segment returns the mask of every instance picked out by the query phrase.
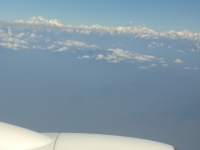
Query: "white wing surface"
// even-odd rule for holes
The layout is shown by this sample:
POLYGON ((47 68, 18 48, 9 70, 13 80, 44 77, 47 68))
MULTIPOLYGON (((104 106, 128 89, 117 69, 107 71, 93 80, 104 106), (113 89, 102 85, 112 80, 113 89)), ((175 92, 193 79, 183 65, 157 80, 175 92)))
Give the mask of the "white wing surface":
POLYGON ((173 146, 166 144, 158 142, 147 140, 136 138, 129 137, 117 136, 98 134, 94 134, 72 133, 46 133, 42 134, 26 129, 12 125, 0 122, 0 150, 177 150, 173 146))
POLYGON ((44 135, 27 129, 12 125, 6 123, 0 122, 0 150, 2 149, 11 150, 26 150, 35 148, 43 146, 49 144, 52 140, 52 139, 44 135))

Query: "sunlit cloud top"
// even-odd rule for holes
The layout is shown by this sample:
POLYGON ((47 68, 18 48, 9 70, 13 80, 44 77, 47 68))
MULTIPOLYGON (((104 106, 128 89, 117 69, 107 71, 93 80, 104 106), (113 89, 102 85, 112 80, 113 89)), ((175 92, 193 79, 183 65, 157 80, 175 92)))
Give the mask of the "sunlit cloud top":
MULTIPOLYGON (((65 25, 56 19, 47 20, 41 16, 37 17, 33 17, 27 20, 1 21, 0 24, 0 45, 2 49, 7 50, 43 50, 55 52, 70 52, 77 53, 79 59, 93 59, 99 61, 105 61, 113 63, 127 62, 144 64, 139 69, 161 67, 167 67, 173 64, 178 64, 185 70, 187 67, 192 68, 198 68, 198 66, 181 66, 184 65, 188 65, 182 57, 188 53, 192 54, 198 53, 200 49, 200 33, 193 33, 188 30, 178 31, 157 32, 143 25, 137 27, 130 22, 127 26, 111 27, 102 26, 97 24, 91 26, 83 25, 77 26, 69 25, 65 25), (168 55, 164 55, 164 53, 168 53, 168 55), (169 57, 170 55, 174 58, 169 57), (157 52, 159 52, 159 56, 157 52)), ((195 70, 199 69, 192 69, 195 70)))

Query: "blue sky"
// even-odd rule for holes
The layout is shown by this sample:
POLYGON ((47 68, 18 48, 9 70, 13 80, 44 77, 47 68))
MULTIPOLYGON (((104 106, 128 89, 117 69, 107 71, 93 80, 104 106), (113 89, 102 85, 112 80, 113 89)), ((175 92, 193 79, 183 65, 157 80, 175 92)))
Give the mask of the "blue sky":
POLYGON ((86 25, 99 24, 105 26, 123 26, 130 22, 132 22, 137 25, 141 25, 144 24, 150 28, 158 31, 181 30, 188 29, 194 32, 200 32, 199 25, 200 27, 199 13, 200 15, 200 3, 198 0, 184 1, 180 0, 172 1, 174 0, 160 1, 152 0, 148 1, 130 0, 111 0, 107 1, 99 0, 86 0, 82 1, 74 0, 49 1, 45 0, 41 1, 36 0, 34 1, 1 1, 0 9, 3 11, 0 15, 0 20, 12 20, 21 19, 26 20, 33 16, 42 16, 48 19, 56 19, 60 20, 63 24, 82 25, 80 24, 86 25))

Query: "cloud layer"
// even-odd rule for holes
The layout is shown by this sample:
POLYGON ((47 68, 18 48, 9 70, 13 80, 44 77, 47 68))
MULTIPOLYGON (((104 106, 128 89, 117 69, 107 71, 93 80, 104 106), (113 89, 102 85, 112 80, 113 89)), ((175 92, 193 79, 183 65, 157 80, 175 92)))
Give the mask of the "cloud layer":
MULTIPOLYGON (((65 25, 55 19, 51 20, 47 20, 40 16, 38 17, 33 17, 26 21, 20 20, 0 22, 0 48, 7 50, 43 50, 55 52, 70 52, 77 53, 77 58, 88 59, 93 59, 98 61, 103 60, 108 62, 117 63, 124 61, 124 62, 139 63, 140 69, 143 69, 159 67, 166 67, 175 63, 181 65, 185 64, 186 57, 184 55, 188 54, 192 55, 199 52, 200 48, 200 33, 193 33, 187 30, 181 31, 156 32, 144 26, 135 26, 132 24, 122 27, 106 27, 98 25, 87 26, 83 25, 77 26, 65 25), (177 58, 172 59, 168 56, 175 56, 177 58), (167 53, 167 55, 163 54, 167 53)), ((198 70, 199 66, 192 65, 187 67, 182 66, 182 69, 187 70, 191 68, 194 70, 198 70)))

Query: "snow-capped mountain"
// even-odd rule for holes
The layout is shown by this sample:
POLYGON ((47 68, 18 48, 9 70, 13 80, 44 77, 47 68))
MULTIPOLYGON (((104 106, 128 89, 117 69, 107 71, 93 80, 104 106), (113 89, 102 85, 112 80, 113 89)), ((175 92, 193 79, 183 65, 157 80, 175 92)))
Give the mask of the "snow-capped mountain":
MULTIPOLYGON (((98 24, 90 26, 82 25, 79 26, 65 25, 56 19, 48 20, 44 18, 41 16, 37 17, 33 17, 26 21, 20 20, 11 21, 9 22, 10 24, 15 23, 22 24, 26 24, 26 29, 28 24, 29 25, 35 25, 39 26, 40 25, 55 26, 60 28, 60 30, 65 31, 70 33, 74 32, 84 34, 89 34, 94 32, 97 33, 101 35, 105 34, 116 35, 131 35, 135 37, 135 38, 152 39, 158 39, 163 38, 172 39, 186 39, 196 41, 200 41, 200 33, 193 33, 186 29, 187 30, 179 31, 175 31, 173 30, 165 32, 157 32, 145 26, 136 26, 131 23, 130 23, 126 26, 113 27, 109 27, 98 25, 98 24)), ((49 26, 45 29, 49 30, 49 26)))
POLYGON ((31 24, 46 25, 56 25, 60 27, 64 26, 63 25, 61 22, 56 19, 50 20, 44 19, 42 16, 36 17, 33 16, 33 17, 26 21, 20 20, 16 20, 13 22, 18 23, 26 23, 31 24))
MULTIPOLYGON (((178 31, 173 30, 165 32, 158 32, 151 29, 143 25, 141 26, 136 26, 130 23, 127 26, 111 27, 102 26, 97 24, 91 26, 81 25, 79 26, 65 25, 56 19, 50 20, 45 19, 41 16, 37 17, 33 17, 26 21, 21 20, 9 21, 5 22, 0 22, 0 38, 1 45, 8 48, 12 48, 13 44, 25 43, 25 45, 14 45, 18 47, 13 49, 27 48, 31 45, 35 48, 40 48, 34 44, 40 42, 41 45, 46 46, 46 48, 39 46, 43 49, 55 49, 55 43, 57 43, 57 47, 59 47, 59 43, 63 41, 69 40, 78 41, 87 41, 91 44, 83 47, 92 49, 98 47, 98 45, 103 45, 102 48, 109 48, 115 46, 118 48, 125 48, 127 47, 132 48, 138 46, 145 48, 171 48, 179 50, 179 52, 185 51, 198 52, 200 49, 200 33, 193 33, 188 30, 178 31), (48 45, 49 42, 53 44, 52 45, 48 45), (96 43, 92 43, 93 40, 96 43), (11 42, 11 45, 7 44, 11 42), (91 46, 95 44, 97 46, 91 46)), ((59 51, 66 50, 70 44, 67 42, 59 51)), ((84 45, 83 43, 75 44, 76 45, 84 45)))
MULTIPOLYGON (((33 17, 26 21, 21 20, 0 22, 0 49, 7 50, 43 50, 55 52, 68 52, 77 53, 79 59, 87 59, 104 60, 109 62, 116 63, 123 61, 125 62, 152 63, 146 66, 141 66, 140 69, 152 68, 158 66, 166 67, 172 64, 185 64, 185 54, 187 53, 196 57, 200 49, 200 33, 193 33, 188 30, 179 31, 157 32, 145 26, 136 26, 132 24, 127 25, 127 26, 111 27, 102 26, 97 24, 91 26, 81 25, 80 26, 64 25, 59 21, 55 19, 51 20, 44 19, 44 18, 40 16, 38 17, 33 17), (167 57, 171 54, 173 60, 167 57), (174 54, 178 56, 176 59, 174 54)), ((185 66, 185 69, 189 69, 198 70, 199 66, 190 66, 192 67, 185 66)))

